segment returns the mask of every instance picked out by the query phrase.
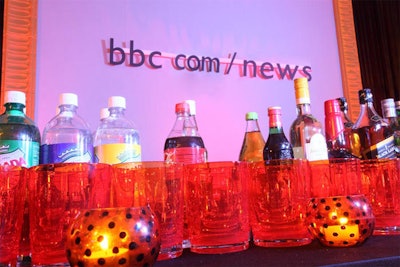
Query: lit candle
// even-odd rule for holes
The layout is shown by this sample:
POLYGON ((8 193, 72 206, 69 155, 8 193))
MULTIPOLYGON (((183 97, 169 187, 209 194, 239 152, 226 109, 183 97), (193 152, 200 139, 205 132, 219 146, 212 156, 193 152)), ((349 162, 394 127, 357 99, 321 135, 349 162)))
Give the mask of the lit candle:
POLYGON ((358 225, 334 225, 326 227, 322 227, 321 232, 324 234, 326 241, 330 242, 345 244, 352 244, 356 243, 359 239, 359 229, 358 225))

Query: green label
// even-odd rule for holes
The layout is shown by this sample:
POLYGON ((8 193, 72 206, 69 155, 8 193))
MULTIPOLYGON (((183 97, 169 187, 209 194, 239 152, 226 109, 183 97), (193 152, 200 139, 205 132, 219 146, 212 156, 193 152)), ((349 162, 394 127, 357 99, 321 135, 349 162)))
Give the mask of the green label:
POLYGON ((39 164, 39 143, 30 141, 18 140, 0 140, 0 165, 7 165, 27 167, 28 168, 39 164))

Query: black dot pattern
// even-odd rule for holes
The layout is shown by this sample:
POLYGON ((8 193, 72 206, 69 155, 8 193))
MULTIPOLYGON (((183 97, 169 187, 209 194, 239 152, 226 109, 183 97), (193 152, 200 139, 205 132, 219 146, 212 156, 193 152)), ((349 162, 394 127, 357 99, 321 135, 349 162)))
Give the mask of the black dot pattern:
POLYGON ((310 200, 307 211, 307 224, 310 231, 322 244, 329 246, 352 246, 360 244, 370 236, 371 236, 375 225, 375 218, 373 214, 371 206, 363 195, 355 195, 353 196, 341 196, 322 198, 315 198, 310 200))
POLYGON ((71 266, 85 267, 96 266, 114 267, 123 266, 152 266, 157 259, 160 249, 159 225, 155 220, 152 211, 147 207, 133 208, 99 209, 95 209, 82 213, 71 225, 67 235, 67 239, 66 254, 71 266), (102 251, 107 254, 103 257, 99 256, 102 251))

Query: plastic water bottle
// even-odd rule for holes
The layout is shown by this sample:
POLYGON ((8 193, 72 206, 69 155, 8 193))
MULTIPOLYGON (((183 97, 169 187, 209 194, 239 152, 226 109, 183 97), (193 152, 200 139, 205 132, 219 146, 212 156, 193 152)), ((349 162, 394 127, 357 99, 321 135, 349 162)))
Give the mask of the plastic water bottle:
POLYGON ((114 164, 128 162, 137 162, 141 161, 141 147, 139 134, 134 123, 129 120, 125 117, 126 103, 126 99, 121 96, 111 96, 108 101, 109 116, 102 119, 96 131, 94 138, 94 147, 96 160, 101 163, 114 164))
POLYGON ((4 113, 0 117, 0 165, 9 165, 29 167, 39 164, 40 131, 31 119, 25 115, 24 110, 26 103, 26 97, 24 92, 16 91, 6 91, 4 105, 6 109, 4 113))
POLYGON ((42 144, 40 148, 40 164, 55 163, 59 163, 63 162, 67 163, 74 162, 93 162, 93 143, 92 134, 88 125, 77 113, 78 105, 78 95, 71 93, 64 93, 60 95, 59 102, 59 113, 47 123, 43 131, 42 140, 42 144))

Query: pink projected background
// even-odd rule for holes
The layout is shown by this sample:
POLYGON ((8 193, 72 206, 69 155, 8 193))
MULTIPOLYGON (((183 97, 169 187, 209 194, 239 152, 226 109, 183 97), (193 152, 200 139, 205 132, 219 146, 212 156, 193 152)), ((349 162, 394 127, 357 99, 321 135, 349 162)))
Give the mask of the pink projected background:
POLYGON ((282 106, 284 127, 287 135, 291 123, 297 115, 292 78, 304 76, 310 78, 310 91, 313 113, 322 123, 324 119, 323 104, 325 100, 342 96, 342 91, 339 60, 332 2, 319 0, 217 1, 169 1, 57 0, 40 0, 38 10, 37 91, 35 117, 41 132, 46 123, 55 115, 59 94, 65 92, 77 93, 79 97, 79 113, 90 125, 94 132, 98 124, 100 109, 106 107, 108 97, 118 94, 127 98, 127 115, 136 125, 141 135, 143 160, 163 160, 163 144, 175 120, 174 107, 177 102, 187 99, 194 99, 197 103, 197 120, 200 132, 208 149, 210 161, 227 160, 237 160, 245 130, 245 112, 258 111, 263 135, 267 139, 268 129, 267 107, 277 105, 282 106), (207 58, 214 59, 213 64, 207 65, 207 58), (114 50, 110 50, 112 38, 114 50), (254 77, 254 65, 258 66, 254 77), (130 52, 134 52, 131 63, 130 52), (126 60, 122 61, 121 51, 126 60), (113 55, 111 64, 110 51, 113 55))

